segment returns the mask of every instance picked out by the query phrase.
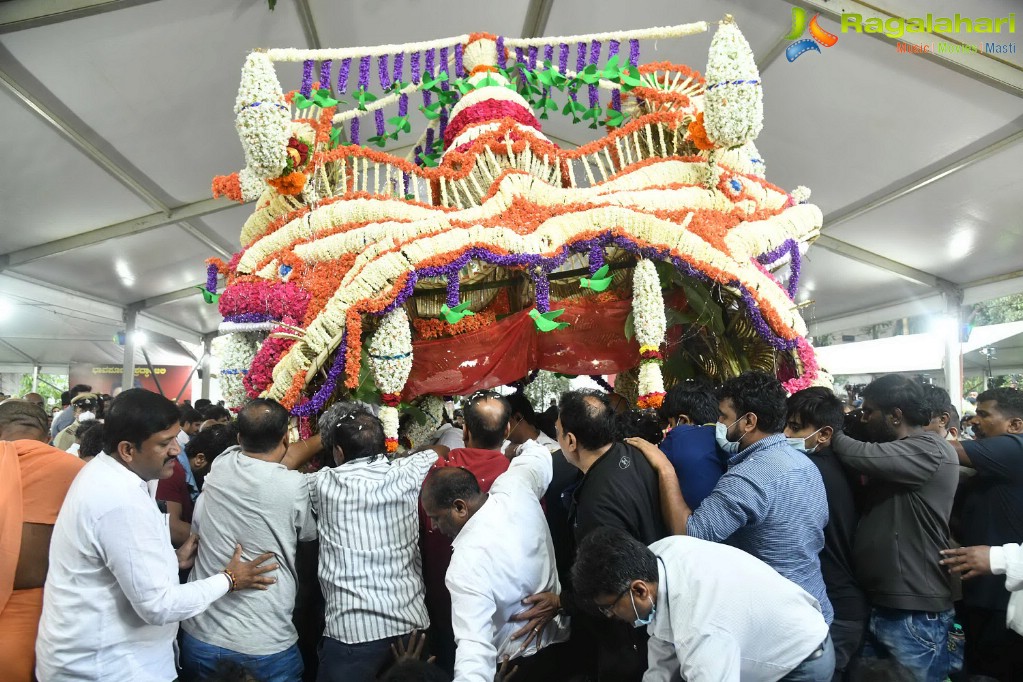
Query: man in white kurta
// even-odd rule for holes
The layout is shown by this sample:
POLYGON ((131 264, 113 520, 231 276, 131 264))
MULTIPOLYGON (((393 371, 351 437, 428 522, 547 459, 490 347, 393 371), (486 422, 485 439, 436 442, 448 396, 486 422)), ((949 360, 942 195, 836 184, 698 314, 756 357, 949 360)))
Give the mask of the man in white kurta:
POLYGON ((521 626, 510 618, 524 610, 522 600, 531 595, 547 591, 560 592, 552 541, 540 502, 552 478, 551 456, 548 450, 532 441, 524 444, 506 472, 497 477, 488 494, 480 493, 477 485, 457 499, 444 499, 443 488, 452 489, 443 479, 464 478, 472 474, 460 468, 434 471, 424 485, 423 502, 426 512, 441 531, 453 536, 453 554, 445 581, 451 595, 453 628, 457 646, 454 681, 459 682, 492 682, 499 662, 507 658, 521 667, 523 679, 540 682, 555 675, 556 650, 541 652, 548 646, 568 639, 568 618, 559 616, 523 650, 521 640, 513 641, 512 636, 521 626))

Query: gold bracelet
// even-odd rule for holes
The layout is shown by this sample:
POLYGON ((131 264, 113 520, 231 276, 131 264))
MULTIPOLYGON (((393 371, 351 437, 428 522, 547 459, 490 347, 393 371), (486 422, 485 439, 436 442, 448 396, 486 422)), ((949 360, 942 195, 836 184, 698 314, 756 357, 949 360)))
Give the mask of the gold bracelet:
POLYGON ((227 576, 230 582, 230 587, 229 592, 233 592, 237 590, 235 578, 232 571, 225 568, 220 572, 227 576))

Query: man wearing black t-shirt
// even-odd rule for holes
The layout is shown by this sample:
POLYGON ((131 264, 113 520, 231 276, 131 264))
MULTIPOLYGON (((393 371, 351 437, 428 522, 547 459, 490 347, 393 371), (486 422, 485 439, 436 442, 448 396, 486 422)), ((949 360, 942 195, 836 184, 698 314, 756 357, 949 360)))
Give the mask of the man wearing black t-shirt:
MULTIPOLYGON (((634 447, 614 440, 616 433, 614 412, 606 394, 595 391, 570 391, 562 395, 556 429, 558 443, 567 460, 582 472, 583 478, 573 492, 568 518, 574 541, 572 554, 586 536, 595 529, 605 527, 621 529, 646 546, 668 535, 661 513, 658 476, 644 456, 634 447)), ((596 639, 581 647, 588 652, 590 660, 596 659, 596 679, 620 682, 640 682, 647 667, 646 631, 590 614, 575 603, 570 585, 563 585, 562 595, 544 593, 525 599, 532 608, 513 619, 527 621, 522 634, 541 628, 561 609, 572 616, 573 643, 579 646, 579 638, 589 636, 596 639)))
MULTIPOLYGON (((962 515, 963 546, 996 546, 1023 541, 1023 392, 1008 387, 985 391, 978 396, 975 429, 977 440, 953 443, 962 465, 976 469, 977 475, 967 482, 962 515)), ((1004 575, 987 575, 964 581, 963 588, 965 611, 966 651, 967 665, 971 675, 985 675, 1002 680, 1010 680, 1023 669, 1023 638, 1005 626, 1009 596, 1004 575)))
POLYGON ((854 535, 859 518, 847 474, 830 448, 832 435, 843 428, 844 418, 842 402, 826 387, 813 387, 797 392, 788 398, 785 434, 791 446, 805 453, 819 470, 827 493, 829 518, 824 530, 824 547, 820 554, 821 568, 829 599, 834 609, 834 618, 830 630, 835 649, 836 665, 836 678, 841 680, 851 660, 859 652, 865 635, 870 609, 866 596, 856 581, 853 565, 854 535))

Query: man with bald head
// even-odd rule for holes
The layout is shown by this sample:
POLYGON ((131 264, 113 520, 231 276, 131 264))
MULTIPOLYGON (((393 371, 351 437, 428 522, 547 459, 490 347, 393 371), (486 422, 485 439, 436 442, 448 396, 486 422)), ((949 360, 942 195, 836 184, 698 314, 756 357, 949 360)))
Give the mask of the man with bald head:
POLYGON ((26 394, 22 398, 22 400, 38 406, 45 409, 45 401, 44 397, 40 394, 35 392, 31 392, 26 394))
POLYGON ((457 646, 454 679, 459 682, 481 682, 493 680, 500 661, 511 658, 521 678, 535 682, 559 681, 567 678, 556 668, 561 652, 550 645, 568 640, 568 618, 556 616, 550 626, 537 633, 526 647, 512 637, 521 626, 510 619, 522 611, 522 600, 538 592, 560 593, 553 543, 540 501, 552 479, 552 458, 546 448, 531 440, 523 444, 507 471, 499 476, 487 493, 482 491, 476 478, 468 469, 452 467, 435 469, 423 484, 422 503, 433 526, 452 539, 453 553, 446 575, 446 585, 451 596, 453 629, 457 646))
POLYGON ((48 418, 41 405, 29 401, 9 400, 0 405, 0 670, 4 670, 4 679, 13 682, 27 682, 33 679, 36 634, 43 601, 43 589, 48 566, 50 540, 57 515, 73 479, 84 464, 74 456, 49 446, 48 418))
MULTIPOLYGON (((493 391, 482 391, 472 395, 464 409, 463 437, 466 447, 453 449, 446 455, 438 458, 436 467, 462 467, 474 475, 482 492, 487 493, 497 477, 508 469, 509 462, 502 452, 502 447, 510 431, 511 406, 504 397, 493 391)), ((452 545, 449 537, 429 522, 421 507, 421 533, 423 549, 423 574, 426 592, 426 603, 431 623, 431 650, 437 657, 438 664, 449 671, 453 670, 455 658, 454 635, 452 628, 451 599, 445 584, 445 578, 451 557, 452 545)))

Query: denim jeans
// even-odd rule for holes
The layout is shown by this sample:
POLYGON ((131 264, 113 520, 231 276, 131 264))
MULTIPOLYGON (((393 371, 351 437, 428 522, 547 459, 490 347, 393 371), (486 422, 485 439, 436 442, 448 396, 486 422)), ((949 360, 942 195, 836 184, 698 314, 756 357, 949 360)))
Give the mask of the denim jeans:
POLYGON ((214 674, 221 662, 230 662, 239 664, 261 682, 301 682, 304 668, 297 644, 279 653, 267 655, 251 655, 237 652, 202 642, 182 630, 181 662, 183 673, 182 680, 202 680, 214 674))
POLYGON ((327 637, 322 637, 319 646, 319 664, 317 682, 374 682, 383 668, 392 660, 391 644, 396 642, 401 638, 391 638, 362 643, 349 644, 327 637))
POLYGON ((823 653, 815 658, 805 660, 783 678, 780 682, 831 682, 835 669, 835 651, 830 634, 823 644, 823 653))
POLYGON ((951 668, 948 647, 948 633, 954 619, 954 612, 950 610, 936 613, 883 608, 873 608, 869 623, 869 636, 863 652, 864 658, 892 658, 919 682, 942 682, 947 679, 951 668))

